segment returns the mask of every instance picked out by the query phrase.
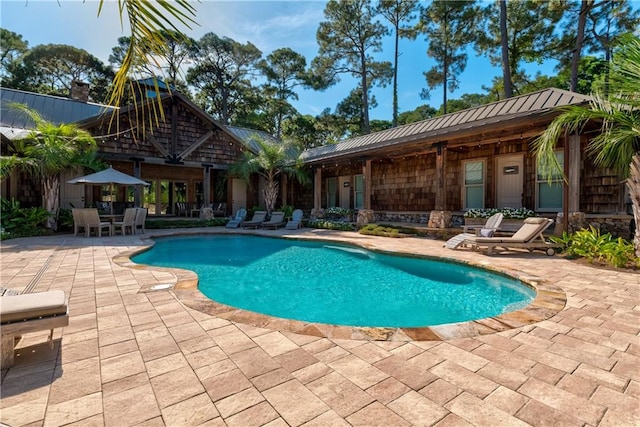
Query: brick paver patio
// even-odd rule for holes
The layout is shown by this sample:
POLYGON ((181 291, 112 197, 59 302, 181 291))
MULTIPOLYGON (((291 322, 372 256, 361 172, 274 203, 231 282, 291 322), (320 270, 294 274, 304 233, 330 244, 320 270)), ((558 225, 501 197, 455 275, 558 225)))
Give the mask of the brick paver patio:
MULTIPOLYGON (((2 372, 0 422, 10 426, 123 426, 186 425, 273 426, 409 425, 444 426, 640 426, 640 274, 600 269, 541 254, 520 253, 489 256, 465 250, 452 251, 442 248, 442 242, 420 238, 391 239, 307 228, 295 234, 311 238, 331 238, 359 243, 374 249, 450 257, 504 271, 533 282, 555 286, 566 294, 566 306, 548 319, 496 333, 466 336, 438 341, 376 341, 318 337, 275 328, 277 322, 259 327, 237 322, 188 307, 179 297, 179 289, 152 290, 152 285, 183 283, 184 277, 171 270, 132 267, 122 256, 144 245, 140 235, 93 238, 62 236, 4 240, 1 250, 1 285, 20 291, 64 290, 69 297, 70 326, 55 331, 53 347, 46 342, 47 332, 25 335, 19 344, 15 367, 2 372)), ((256 232, 273 235, 292 233, 280 230, 256 232)), ((174 233, 148 231, 144 237, 174 233)), ((182 230, 191 233, 211 230, 182 230)))

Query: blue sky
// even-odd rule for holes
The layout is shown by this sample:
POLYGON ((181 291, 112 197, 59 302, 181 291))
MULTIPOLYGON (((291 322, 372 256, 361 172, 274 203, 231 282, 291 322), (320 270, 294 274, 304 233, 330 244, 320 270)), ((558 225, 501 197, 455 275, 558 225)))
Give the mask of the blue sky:
MULTIPOLYGON (((220 36, 226 36, 243 43, 250 41, 262 51, 264 56, 281 47, 289 47, 305 56, 309 64, 317 52, 316 33, 319 23, 324 20, 324 1, 211 1, 203 0, 196 4, 198 25, 191 30, 183 29, 189 36, 198 39, 208 32, 213 32, 220 36)), ((58 0, 0 0, 0 25, 4 28, 22 35, 31 47, 41 44, 67 44, 86 50, 106 63, 111 50, 117 43, 118 38, 127 34, 127 28, 121 27, 116 1, 106 0, 101 15, 97 17, 98 5, 97 0, 76 1, 58 0)), ((430 101, 420 99, 420 92, 426 85, 422 72, 433 66, 433 61, 426 56, 426 41, 421 37, 413 41, 402 39, 400 44, 399 85, 399 112, 414 110, 417 106, 427 103, 439 108, 442 98, 442 89, 433 90, 430 101)), ((293 104, 301 113, 316 115, 328 107, 333 111, 337 103, 343 99, 356 84, 352 78, 345 75, 339 84, 321 92, 298 88, 299 100, 293 104)), ((471 50, 466 71, 460 76, 461 84, 459 89, 447 95, 449 99, 456 98, 465 93, 483 93, 482 85, 489 86, 493 77, 500 74, 500 67, 493 67, 486 58, 476 56, 471 50)), ((371 119, 392 119, 392 87, 374 88, 373 92, 379 105, 370 112, 371 119)), ((393 61, 393 39, 389 36, 384 39, 383 52, 376 54, 377 59, 393 61)), ((552 74, 554 63, 548 63, 538 67, 543 74, 552 74)), ((527 68, 531 72, 538 70, 537 66, 527 68)))

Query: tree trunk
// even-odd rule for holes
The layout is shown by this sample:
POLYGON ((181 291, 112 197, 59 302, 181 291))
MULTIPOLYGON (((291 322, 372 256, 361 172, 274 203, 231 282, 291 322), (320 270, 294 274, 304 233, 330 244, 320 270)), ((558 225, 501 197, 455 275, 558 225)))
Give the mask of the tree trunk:
POLYGON ((627 180, 627 185, 632 204, 632 207, 635 225, 635 230, 633 239, 636 257, 640 257, 640 153, 633 156, 630 168, 629 177, 627 180))
POLYGON ((393 108, 392 127, 397 127, 398 123, 398 98, 397 79, 398 71, 397 69, 399 52, 398 54, 399 44, 399 38, 398 29, 396 26, 395 39, 395 44, 394 65, 393 88, 393 108))
POLYGON ((513 91, 511 77, 510 73, 508 44, 507 21, 507 7, 506 0, 500 0, 500 26, 501 40, 502 62, 503 79, 504 89, 504 99, 513 97, 513 91))
POLYGON ((584 39, 584 36, 587 14, 589 7, 589 0, 582 0, 579 15, 578 26, 576 40, 576 44, 573 52, 571 66, 571 72, 570 91, 575 92, 577 91, 578 75, 578 69, 581 57, 581 53, 584 39))
POLYGON ((264 198, 267 211, 269 215, 274 211, 278 193, 278 184, 275 179, 271 179, 266 181, 265 187, 263 191, 264 198))
POLYGON ((369 134, 370 132, 369 110, 368 99, 367 74, 366 58, 364 52, 363 48, 361 51, 361 83, 362 87, 363 115, 362 117, 363 121, 363 134, 369 134))
POLYGON ((57 231, 57 221, 56 216, 59 206, 59 196, 60 190, 59 175, 47 177, 43 178, 43 207, 52 215, 46 220, 45 227, 53 231, 57 231))

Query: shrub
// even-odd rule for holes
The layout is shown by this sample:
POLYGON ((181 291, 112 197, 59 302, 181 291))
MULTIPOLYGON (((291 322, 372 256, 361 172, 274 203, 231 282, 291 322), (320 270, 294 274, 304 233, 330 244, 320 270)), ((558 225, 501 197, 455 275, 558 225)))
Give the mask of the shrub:
POLYGON ((19 202, 14 199, 9 200, 5 198, 1 198, 0 203, 0 208, 2 212, 1 223, 2 232, 0 232, 0 238, 5 239, 10 238, 34 236, 42 235, 46 233, 45 223, 51 214, 46 209, 38 207, 28 208, 21 208, 19 202))
POLYGON ((412 230, 405 228, 397 228, 389 226, 383 225, 371 224, 367 224, 359 230, 359 234, 370 235, 398 238, 407 237, 418 234, 412 230))
POLYGON ((535 212, 526 208, 511 208, 507 207, 505 208, 498 208, 476 209, 470 209, 464 213, 464 218, 488 218, 497 213, 502 213, 504 219, 523 219, 536 216, 535 212))
POLYGON ((226 218, 213 218, 206 220, 202 220, 193 218, 195 219, 174 219, 170 220, 166 219, 146 219, 145 228, 150 229, 164 229, 187 228, 205 227, 224 226, 230 220, 226 218))
POLYGON ((565 232, 560 236, 550 236, 551 241, 564 245, 563 251, 569 258, 584 258, 592 263, 600 263, 612 266, 617 268, 634 267, 640 267, 640 258, 635 257, 634 247, 632 243, 620 238, 615 238, 609 233, 601 234, 599 230, 592 226, 588 229, 584 229, 571 234, 565 232))
POLYGON ((319 219, 321 220, 310 220, 306 222, 306 226, 312 228, 328 229, 332 230, 349 231, 355 231, 355 225, 349 222, 337 221, 325 220, 319 219))

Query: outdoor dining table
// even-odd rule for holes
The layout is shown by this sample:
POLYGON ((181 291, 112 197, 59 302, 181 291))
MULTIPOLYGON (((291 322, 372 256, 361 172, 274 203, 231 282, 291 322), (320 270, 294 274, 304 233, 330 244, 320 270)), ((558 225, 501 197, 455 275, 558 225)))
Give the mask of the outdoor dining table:
POLYGON ((100 214, 99 216, 101 220, 107 221, 113 223, 117 221, 122 221, 124 217, 124 214, 100 214))

